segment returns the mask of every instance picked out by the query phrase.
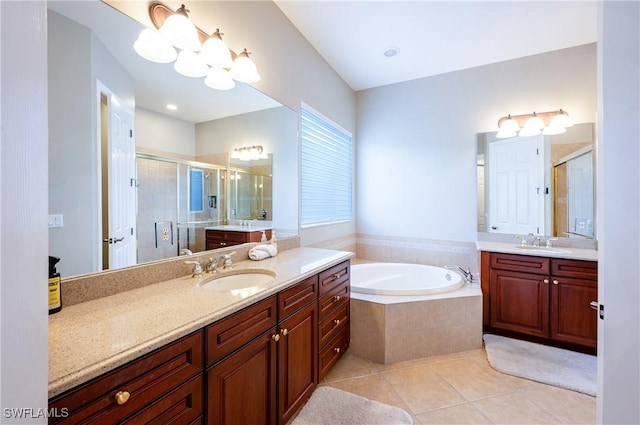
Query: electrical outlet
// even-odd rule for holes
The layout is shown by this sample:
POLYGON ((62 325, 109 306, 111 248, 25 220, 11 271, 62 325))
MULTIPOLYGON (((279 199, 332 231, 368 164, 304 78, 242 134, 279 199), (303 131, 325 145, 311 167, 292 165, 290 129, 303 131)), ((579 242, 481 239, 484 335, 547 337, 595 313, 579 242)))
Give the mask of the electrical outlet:
POLYGON ((49 228, 60 227, 64 227, 63 216, 62 214, 50 214, 48 217, 48 226, 49 228))

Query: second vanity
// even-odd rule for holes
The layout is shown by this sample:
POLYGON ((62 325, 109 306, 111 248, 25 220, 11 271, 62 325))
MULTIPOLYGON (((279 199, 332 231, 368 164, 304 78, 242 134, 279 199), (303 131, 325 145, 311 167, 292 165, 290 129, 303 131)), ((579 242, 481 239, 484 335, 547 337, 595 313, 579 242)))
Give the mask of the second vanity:
POLYGON ((169 280, 71 306, 50 318, 49 365, 49 407, 71 415, 49 423, 234 423, 285 423, 301 407, 320 381, 349 346, 349 329, 350 259, 353 253, 311 248, 296 248, 281 252, 278 256, 261 262, 241 261, 224 274, 253 271, 275 273, 275 279, 255 289, 240 291, 207 289, 200 286, 210 275, 194 278, 188 276, 169 280))
POLYGON ((597 274, 597 252, 589 249, 533 247, 502 243, 478 242, 481 268, 481 286, 483 294, 483 327, 485 331, 591 353, 595 353, 597 342, 597 301, 598 297, 597 274))

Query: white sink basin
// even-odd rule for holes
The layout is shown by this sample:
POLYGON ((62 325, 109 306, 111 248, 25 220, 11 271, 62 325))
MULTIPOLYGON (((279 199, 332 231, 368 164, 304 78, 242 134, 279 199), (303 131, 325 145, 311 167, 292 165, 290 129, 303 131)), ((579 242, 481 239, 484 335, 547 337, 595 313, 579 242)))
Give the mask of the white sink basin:
POLYGON ((571 253, 571 250, 553 247, 537 246, 533 246, 529 245, 527 246, 517 245, 516 248, 529 252, 548 253, 571 253))
POLYGON ((217 291, 230 292, 235 295, 246 297, 255 293, 268 286, 275 279, 275 273, 269 270, 243 270, 224 272, 221 274, 216 274, 203 280, 199 285, 202 288, 217 291))

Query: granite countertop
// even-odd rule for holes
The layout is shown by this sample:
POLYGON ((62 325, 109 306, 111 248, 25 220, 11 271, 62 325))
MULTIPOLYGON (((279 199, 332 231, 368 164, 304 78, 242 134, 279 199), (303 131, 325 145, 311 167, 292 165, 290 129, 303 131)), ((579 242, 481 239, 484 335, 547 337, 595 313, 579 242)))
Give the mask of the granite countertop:
POLYGON ((323 270, 353 257, 351 252, 302 247, 281 252, 275 257, 260 261, 244 261, 235 263, 233 269, 223 274, 246 269, 265 269, 275 272, 275 279, 259 292, 250 295, 204 289, 197 285, 213 275, 205 274, 198 278, 193 278, 189 275, 70 306, 49 318, 49 383, 48 394, 50 398, 206 326, 323 270))
POLYGON ((227 225, 209 226, 205 227, 205 230, 221 230, 243 232, 250 232, 266 230, 270 230, 272 226, 268 225, 256 224, 252 224, 250 225, 227 225))
POLYGON ((477 241, 476 246, 479 251, 506 253, 524 255, 540 256, 544 257, 583 260, 598 261, 598 251, 593 249, 589 249, 565 247, 558 247, 546 248, 545 246, 535 247, 532 246, 522 247, 515 243, 510 243, 483 241, 477 241))

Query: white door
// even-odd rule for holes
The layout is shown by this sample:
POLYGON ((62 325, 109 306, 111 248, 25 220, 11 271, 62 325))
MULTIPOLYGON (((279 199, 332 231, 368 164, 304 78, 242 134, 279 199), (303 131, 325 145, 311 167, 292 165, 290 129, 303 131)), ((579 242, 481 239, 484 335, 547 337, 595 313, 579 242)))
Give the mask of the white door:
POLYGON ((485 166, 488 172, 489 197, 489 215, 486 231, 496 233, 521 234, 544 234, 544 190, 543 155, 544 137, 539 135, 534 137, 518 137, 489 143, 488 150, 489 161, 485 166))
POLYGON ((109 117, 108 148, 108 230, 108 257, 109 269, 121 268, 136 264, 136 229, 135 200, 136 192, 135 141, 133 133, 133 112, 125 108, 115 96, 110 94, 108 104, 109 117))

